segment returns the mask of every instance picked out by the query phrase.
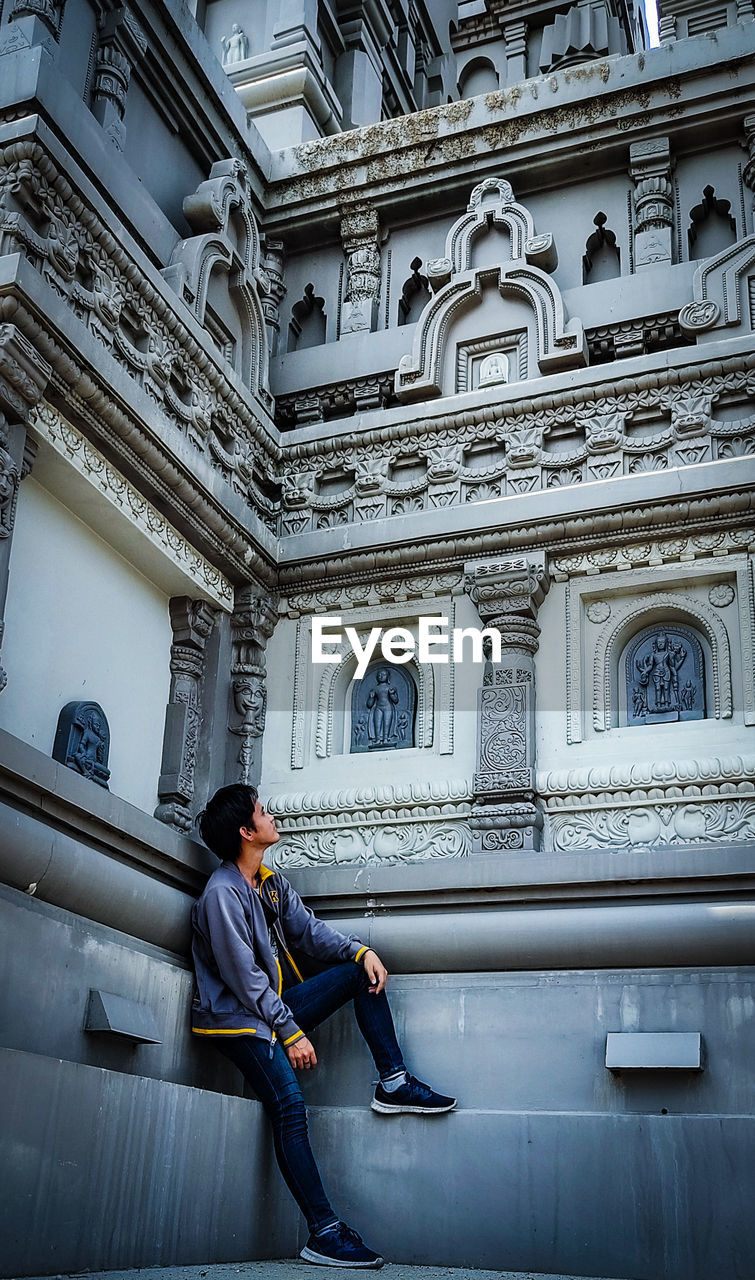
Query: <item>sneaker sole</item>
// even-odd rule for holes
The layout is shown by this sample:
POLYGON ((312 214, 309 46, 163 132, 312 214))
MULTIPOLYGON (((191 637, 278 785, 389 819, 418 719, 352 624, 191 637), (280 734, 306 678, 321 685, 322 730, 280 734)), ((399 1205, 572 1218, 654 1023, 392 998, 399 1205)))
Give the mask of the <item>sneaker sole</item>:
POLYGON ((378 1257, 373 1261, 366 1262, 337 1260, 316 1253, 305 1246, 299 1256, 304 1260, 316 1265, 357 1269, 371 1269, 376 1270, 382 1268, 384 1261, 383 1257, 378 1257))
POLYGON ((435 1115, 448 1113, 454 1110, 457 1104, 455 1100, 451 1105, 440 1107, 426 1107, 383 1103, 373 1099, 371 1103, 371 1109, 377 1113, 388 1114, 395 1114, 410 1113, 428 1115, 435 1115))

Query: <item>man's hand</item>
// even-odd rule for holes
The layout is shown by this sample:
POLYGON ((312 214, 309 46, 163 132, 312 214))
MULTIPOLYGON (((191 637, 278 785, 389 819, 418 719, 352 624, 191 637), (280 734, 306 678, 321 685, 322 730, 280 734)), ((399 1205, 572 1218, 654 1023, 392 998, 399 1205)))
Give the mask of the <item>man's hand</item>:
POLYGON ((291 1065, 295 1069, 305 1069, 314 1068, 317 1064, 317 1060, 314 1047, 306 1036, 303 1036, 285 1048, 291 1065))
POLYGON ((378 994, 384 990, 388 974, 386 969, 381 960, 373 950, 368 949, 362 958, 362 963, 370 981, 369 991, 373 994, 378 994))

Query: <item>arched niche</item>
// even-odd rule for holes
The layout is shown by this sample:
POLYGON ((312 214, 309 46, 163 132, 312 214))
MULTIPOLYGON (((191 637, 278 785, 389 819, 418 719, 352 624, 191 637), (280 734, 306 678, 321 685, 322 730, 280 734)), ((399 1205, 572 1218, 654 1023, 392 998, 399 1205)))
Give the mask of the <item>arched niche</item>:
POLYGON ((324 308, 324 298, 316 295, 313 283, 307 283, 302 299, 293 305, 288 337, 288 352, 305 349, 321 345, 326 341, 327 320, 324 308))
POLYGON ((607 225, 607 217, 603 212, 599 212, 594 219, 595 230, 591 233, 586 242, 583 258, 583 284, 594 283, 620 277, 621 273, 620 253, 616 235, 607 225))
POLYGON ((501 85, 498 73, 492 61, 484 57, 473 57, 463 68, 460 74, 458 84, 459 98, 464 99, 469 98, 482 94, 497 91, 501 85))
MULTIPOLYGON (((594 658, 593 701, 593 722, 595 730, 604 731, 627 723, 627 682, 626 659, 633 656, 634 644, 644 636, 663 633, 664 628, 676 635, 684 647, 685 636, 690 650, 694 639, 700 646, 702 665, 696 668, 705 690, 705 716, 712 718, 729 718, 732 714, 731 662, 729 639, 725 624, 715 611, 702 602, 688 597, 683 600, 674 592, 657 592, 626 602, 612 617, 597 639, 594 658)), ((661 723, 662 717, 647 718, 644 723, 661 723)))
MULTIPOLYGON (((357 659, 349 649, 338 662, 323 669, 319 687, 315 749, 317 757, 322 759, 337 755, 351 754, 352 726, 352 690, 356 675, 357 659)), ((418 663, 414 655, 410 662, 402 665, 403 672, 413 681, 416 691, 413 745, 418 748, 431 747, 433 743, 435 688, 435 678, 432 666, 418 663)), ((372 663, 367 673, 389 665, 384 662, 372 663)))
POLYGON ((350 688, 350 723, 349 750, 351 754, 368 753, 375 750, 399 750, 415 747, 417 697, 417 686, 412 674, 401 665, 379 661, 369 666, 362 679, 353 679, 350 688))
POLYGON ((689 255, 691 259, 703 260, 724 251, 736 241, 736 223, 730 211, 731 205, 730 201, 716 197, 714 188, 709 185, 704 188, 701 202, 690 210, 690 223, 688 229, 689 255))

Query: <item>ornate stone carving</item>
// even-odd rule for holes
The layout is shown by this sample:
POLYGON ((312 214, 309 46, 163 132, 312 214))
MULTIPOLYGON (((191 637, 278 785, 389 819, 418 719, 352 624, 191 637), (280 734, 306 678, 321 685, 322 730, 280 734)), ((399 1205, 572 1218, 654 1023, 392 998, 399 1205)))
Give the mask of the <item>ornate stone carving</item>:
POLYGON ((713 329, 749 325, 750 316, 743 308, 743 295, 747 297, 747 290, 740 283, 755 270, 755 234, 740 239, 704 262, 698 267, 693 278, 693 301, 681 309, 679 319, 683 331, 693 337, 713 329))
POLYGON ((376 209, 368 204, 343 208, 341 216, 341 238, 347 261, 347 280, 345 297, 342 310, 340 331, 342 335, 354 332, 371 331, 375 326, 381 284, 380 239, 380 226, 376 209))
POLYGON ((103 15, 100 20, 98 45, 95 54, 91 104, 93 113, 118 150, 123 150, 125 135, 124 119, 128 89, 133 66, 145 56, 148 38, 129 8, 120 8, 103 15))
MULTIPOLYGON (((238 377, 229 377, 226 363, 210 340, 201 346, 160 275, 124 231, 117 242, 98 214, 96 206, 74 190, 44 149, 33 140, 26 139, 0 149, 0 229, 6 253, 20 253, 75 313, 76 322, 87 326, 155 404, 151 412, 165 416, 156 434, 166 440, 176 427, 208 460, 269 526, 278 516, 253 483, 248 462, 251 448, 264 472, 275 473, 275 452, 265 420, 270 394, 262 387, 262 402, 240 388, 238 377)), ((116 435, 135 430, 109 396, 96 401, 96 412, 107 422, 117 422, 116 435)), ((163 476, 171 470, 170 494, 186 489, 186 482, 170 464, 164 448, 149 484, 161 485, 163 476)), ((57 358, 67 373, 65 394, 74 400, 85 371, 75 372, 70 351, 59 351, 57 358)), ((264 360, 268 354, 262 311, 256 318, 264 360)), ((91 414, 95 405, 90 391, 80 411, 91 414)), ((139 451, 149 451, 155 444, 142 438, 139 451)), ((29 316, 26 332, 36 332, 36 323, 29 316)), ((49 334, 45 334, 45 350, 51 350, 49 334)))
POLYGON ((284 271, 285 255, 283 241, 267 237, 265 241, 263 268, 268 284, 268 289, 262 298, 262 306, 269 333, 271 355, 277 354, 280 328, 280 308, 287 291, 284 282, 284 271))
POLYGON ((183 831, 191 829, 195 770, 201 725, 200 686, 204 668, 206 642, 214 625, 217 612, 204 601, 175 596, 170 602, 170 617, 173 634, 170 663, 171 683, 166 715, 161 773, 158 785, 159 803, 154 814, 156 818, 183 831))
POLYGON ((746 799, 711 801, 706 799, 688 803, 663 805, 653 804, 613 808, 601 806, 581 812, 548 813, 547 819, 554 849, 565 851, 598 848, 650 848, 661 845, 684 845, 697 842, 722 842, 750 840, 755 836, 755 801, 746 799))
POLYGON ((251 585, 238 590, 231 623, 233 654, 229 700, 229 731, 235 740, 233 772, 238 782, 255 783, 259 780, 260 764, 258 746, 264 730, 267 697, 266 686, 265 648, 273 632, 278 614, 272 597, 262 595, 251 585))
POLYGON ((495 663, 489 655, 478 697, 478 736, 477 767, 474 777, 475 802, 471 822, 481 851, 496 849, 538 849, 543 818, 535 797, 534 768, 534 657, 540 639, 536 613, 550 585, 543 556, 481 562, 467 567, 466 587, 486 626, 497 628, 502 640, 501 663, 495 663))
POLYGON ((465 856, 470 852, 471 838, 468 823, 471 795, 468 781, 464 779, 440 779, 430 782, 387 783, 380 786, 321 792, 274 793, 267 799, 267 807, 276 817, 282 838, 276 849, 276 862, 281 865, 339 864, 396 862, 427 858, 465 856))
POLYGON ((20 0, 15 0, 9 16, 10 21, 16 23, 20 20, 26 18, 39 19, 57 41, 59 35, 61 18, 64 0, 20 0))
POLYGON ((88 779, 107 789, 110 772, 108 766, 110 731, 105 713, 97 702, 81 702, 66 703, 59 715, 52 754, 54 759, 88 779))
POLYGON ((709 602, 717 608, 724 608, 733 602, 735 595, 735 590, 729 583, 719 583, 709 589, 708 596, 709 602))
POLYGON ((196 234, 178 245, 162 275, 193 312, 200 324, 208 325, 207 304, 208 290, 213 270, 221 268, 226 275, 229 292, 239 314, 242 331, 238 349, 227 357, 244 383, 266 407, 272 407, 272 400, 267 386, 268 350, 266 323, 261 297, 269 293, 270 282, 263 268, 260 235, 251 200, 246 165, 238 159, 230 158, 213 164, 209 178, 184 200, 184 214, 196 234))
POLYGON ((567 323, 559 290, 547 275, 558 263, 551 235, 536 235, 531 213, 515 201, 510 183, 502 179, 487 178, 472 191, 467 211, 448 232, 444 258, 428 263, 427 274, 435 293, 425 307, 418 322, 412 353, 401 358, 395 384, 396 395, 404 401, 442 394, 442 369, 449 329, 455 317, 482 296, 482 277, 489 278, 492 268, 472 268, 472 242, 491 226, 505 228, 510 238, 510 258, 496 269, 501 296, 511 293, 525 300, 534 310, 537 341, 537 361, 541 372, 583 365, 587 359, 582 325, 576 318, 567 323))
POLYGON ((634 240, 634 264, 637 271, 663 263, 673 263, 673 198, 672 175, 674 166, 668 138, 646 139, 630 145, 630 173, 635 185, 633 230, 634 240))

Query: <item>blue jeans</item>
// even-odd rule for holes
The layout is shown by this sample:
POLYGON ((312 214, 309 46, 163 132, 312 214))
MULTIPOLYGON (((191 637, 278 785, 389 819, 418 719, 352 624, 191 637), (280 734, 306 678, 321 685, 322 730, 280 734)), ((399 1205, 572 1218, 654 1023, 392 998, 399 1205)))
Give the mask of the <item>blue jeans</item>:
MULTIPOLYGON (((261 1102, 272 1123, 276 1157, 286 1183, 305 1217, 311 1232, 338 1218, 326 1195, 308 1137, 306 1110, 297 1078, 285 1051, 277 1040, 272 1050, 268 1042, 248 1034, 214 1042, 217 1048, 240 1069, 261 1102)), ((284 998, 300 1028, 307 1034, 352 998, 357 1022, 382 1079, 404 1069, 402 1054, 397 1042, 391 1013, 385 993, 369 993, 367 976, 362 965, 349 960, 285 990, 284 998)))

